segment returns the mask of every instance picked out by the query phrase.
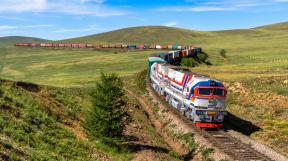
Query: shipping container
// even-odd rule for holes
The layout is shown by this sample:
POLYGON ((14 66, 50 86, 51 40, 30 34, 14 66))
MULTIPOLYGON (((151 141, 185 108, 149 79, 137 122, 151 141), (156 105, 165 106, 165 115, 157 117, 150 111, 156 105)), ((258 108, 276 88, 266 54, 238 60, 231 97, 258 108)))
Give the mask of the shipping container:
POLYGON ((74 48, 79 48, 79 44, 71 44, 71 47, 74 48))
POLYGON ((163 49, 167 49, 169 47, 166 45, 162 45, 161 48, 163 49))
POLYGON ((145 50, 146 49, 149 49, 150 46, 146 44, 147 45, 144 45, 145 50))
POLYGON ((93 44, 86 44, 86 47, 89 48, 93 48, 93 44))
POLYGON ((65 47, 72 47, 72 44, 65 44, 65 47))
POLYGON ((108 48, 110 46, 108 44, 105 44, 101 45, 101 48, 108 48))
POLYGON ((122 44, 116 44, 116 48, 122 48, 122 44))
POLYGON ((108 47, 111 48, 115 48, 117 46, 114 44, 109 44, 108 47))
POLYGON ((178 49, 178 45, 174 44, 173 46, 172 44, 172 50, 177 50, 178 49))
POLYGON ((122 48, 127 48, 129 46, 126 44, 122 44, 122 48))
POLYGON ((178 45, 177 49, 180 50, 182 49, 182 46, 180 45, 178 45))
POLYGON ((153 44, 148 47, 151 49, 156 49, 156 45, 153 44))
POLYGON ((65 44, 60 44, 57 46, 61 47, 65 47, 65 44))
POLYGON ((172 49, 173 47, 173 45, 168 45, 167 47, 168 49, 172 49))
POLYGON ((100 45, 95 44, 94 43, 93 48, 100 48, 100 45))
POLYGON ((136 49, 138 47, 135 45, 128 45, 128 48, 131 49, 136 49))
POLYGON ((58 47, 60 45, 58 44, 52 44, 52 47, 58 47))
POLYGON ((39 45, 35 43, 31 43, 30 46, 33 47, 37 47, 39 45))
POLYGON ((136 47, 139 49, 145 49, 145 45, 143 44, 139 45, 136 47))
POLYGON ((156 45, 155 49, 156 48, 157 49, 161 49, 161 45, 156 45))

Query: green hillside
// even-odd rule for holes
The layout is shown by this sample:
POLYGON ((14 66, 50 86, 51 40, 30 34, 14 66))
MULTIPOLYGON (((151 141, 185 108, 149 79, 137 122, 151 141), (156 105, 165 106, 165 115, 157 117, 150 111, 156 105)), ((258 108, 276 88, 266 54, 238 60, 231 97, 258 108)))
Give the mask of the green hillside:
POLYGON ((95 43, 137 43, 146 43, 153 44, 160 43, 164 44, 181 43, 196 41, 197 41, 197 38, 205 37, 209 37, 210 34, 208 32, 196 31, 189 30, 185 29, 176 28, 160 26, 145 26, 141 27, 134 27, 126 28, 109 32, 93 35, 83 37, 64 40, 64 42, 68 42, 95 43))
POLYGON ((37 43, 46 41, 48 40, 37 38, 31 37, 15 36, 9 36, 5 37, 0 37, 0 46, 8 46, 6 45, 10 46, 16 44, 14 43, 23 42, 33 42, 37 43))
MULTIPOLYGON (((288 30, 284 29, 288 26, 287 22, 278 24, 270 25, 249 29, 214 31, 205 32, 157 26, 134 27, 83 37, 60 41, 67 43, 71 42, 80 43, 153 43, 166 44, 170 43, 187 44, 191 44, 201 47, 209 56, 212 66, 207 66, 203 64, 191 69, 194 72, 205 74, 222 81, 228 88, 229 96, 227 102, 228 104, 227 109, 233 114, 258 126, 262 130, 250 132, 249 136, 259 141, 284 154, 288 154, 287 136, 288 132, 288 109, 288 30), (225 57, 219 53, 223 48, 227 52, 225 57)), ((67 87, 80 87, 93 85, 95 80, 99 79, 100 72, 116 72, 122 77, 129 81, 133 78, 135 73, 147 68, 147 57, 154 52, 162 52, 158 50, 132 50, 104 49, 100 50, 90 49, 33 48, 15 47, 11 46, 5 50, 0 50, 0 77, 17 81, 19 80, 54 86, 67 87)), ((6 108, 11 108, 26 100, 20 97, 16 91, 14 94, 10 91, 16 86, 12 85, 3 90, 7 95, 8 103, 11 98, 17 97, 17 100, 12 100, 11 105, 6 108)), ((86 144, 75 142, 75 146, 80 148, 79 154, 75 152, 75 157, 87 154, 81 150, 88 148, 86 144)), ((47 152, 50 145, 48 137, 48 142, 43 148, 40 154, 47 152)), ((70 137, 69 141, 74 143, 75 138, 61 129, 59 130, 70 137)), ((33 115, 33 111, 24 115, 19 119, 27 120, 26 116, 33 115)), ((18 120, 16 118, 9 126, 8 132, 14 129, 12 125, 18 120)), ((61 158, 60 153, 57 149, 53 153, 61 158)), ((43 131, 52 129, 45 125, 43 131)), ((18 147, 21 142, 16 142, 14 147, 18 147)), ((51 124, 59 129, 58 123, 51 124)), ((14 137, 21 137, 22 132, 20 129, 20 134, 14 137)), ((64 148, 68 144, 63 143, 64 148)), ((29 149, 25 153, 30 154, 29 149)), ((43 93, 50 93, 48 90, 43 93)), ((21 128, 26 126, 21 124, 21 128)), ((35 142, 30 143, 34 146, 35 142)))
POLYGON ((259 27, 254 28, 256 29, 260 29, 271 30, 287 30, 288 28, 288 22, 282 22, 280 23, 279 23, 268 25, 263 26, 259 27))

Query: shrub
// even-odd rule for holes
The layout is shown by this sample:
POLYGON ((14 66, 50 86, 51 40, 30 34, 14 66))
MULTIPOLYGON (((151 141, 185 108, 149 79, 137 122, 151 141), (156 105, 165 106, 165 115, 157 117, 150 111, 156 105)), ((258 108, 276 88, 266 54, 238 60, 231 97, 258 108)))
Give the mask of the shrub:
POLYGON ((147 70, 144 70, 136 74, 136 76, 135 83, 137 87, 141 93, 145 93, 147 92, 146 87, 147 89, 146 80, 147 70))
POLYGON ((181 63, 180 63, 182 66, 193 67, 197 66, 199 64, 192 58, 182 58, 181 61, 181 63))
POLYGON ((205 63, 208 57, 208 55, 204 53, 200 53, 202 54, 198 54, 198 56, 197 56, 200 61, 200 62, 205 63))
POLYGON ((226 53, 227 53, 225 49, 221 49, 219 52, 220 56, 223 56, 221 57, 226 58, 226 53))
POLYGON ((89 135, 93 138, 110 145, 117 145, 122 138, 123 131, 126 125, 129 121, 129 116, 125 109, 126 102, 124 97, 123 84, 122 80, 114 73, 110 74, 106 74, 102 73, 100 81, 96 82, 95 88, 91 91, 92 103, 93 106, 90 112, 86 118, 85 127, 89 135))

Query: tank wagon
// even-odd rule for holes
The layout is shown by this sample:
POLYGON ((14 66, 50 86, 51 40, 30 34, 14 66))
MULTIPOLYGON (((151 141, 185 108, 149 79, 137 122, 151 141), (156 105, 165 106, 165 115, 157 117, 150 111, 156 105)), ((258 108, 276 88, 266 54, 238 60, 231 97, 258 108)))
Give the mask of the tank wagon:
MULTIPOLYGON (((222 83, 214 79, 212 79, 207 76, 194 73, 185 68, 180 67, 171 65, 169 61, 173 60, 173 57, 178 56, 176 50, 171 57, 171 52, 165 53, 164 52, 162 57, 155 55, 148 57, 148 76, 150 80, 152 86, 154 90, 174 108, 178 110, 182 114, 186 117, 193 121, 196 127, 203 128, 223 128, 223 121, 226 114, 225 107, 225 98, 227 93, 226 89, 222 83), (164 59, 161 57, 167 58, 169 59, 164 59)), ((188 55, 191 54, 192 52, 188 50, 188 55)), ((178 51, 181 55, 184 51, 178 51)))

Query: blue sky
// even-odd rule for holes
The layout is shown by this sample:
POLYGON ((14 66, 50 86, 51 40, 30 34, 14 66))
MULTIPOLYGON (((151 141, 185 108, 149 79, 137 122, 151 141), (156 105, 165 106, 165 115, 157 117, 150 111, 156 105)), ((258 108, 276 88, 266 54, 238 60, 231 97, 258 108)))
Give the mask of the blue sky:
POLYGON ((30 36, 56 40, 93 34, 127 27, 136 26, 159 25, 184 28, 195 30, 220 30, 242 28, 249 28, 267 24, 288 21, 288 0, 0 0, 0 36, 20 35, 25 36, 30 36))

